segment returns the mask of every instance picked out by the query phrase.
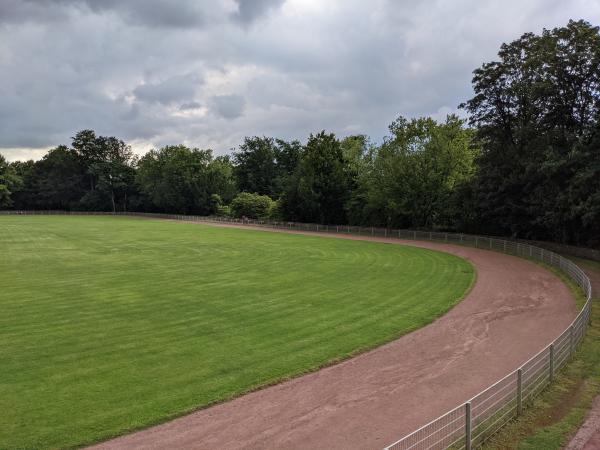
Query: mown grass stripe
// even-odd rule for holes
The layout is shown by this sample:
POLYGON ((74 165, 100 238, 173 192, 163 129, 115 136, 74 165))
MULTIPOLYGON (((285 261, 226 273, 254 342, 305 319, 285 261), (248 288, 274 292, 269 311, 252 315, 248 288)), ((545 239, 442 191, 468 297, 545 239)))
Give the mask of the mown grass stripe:
POLYGON ((79 446, 160 421, 312 369, 388 341, 432 321, 458 301, 473 283, 474 271, 468 262, 444 253, 395 245, 194 225, 119 217, 58 217, 0 216, 0 390, 0 410, 11 412, 0 416, 0 448, 42 448, 79 446))

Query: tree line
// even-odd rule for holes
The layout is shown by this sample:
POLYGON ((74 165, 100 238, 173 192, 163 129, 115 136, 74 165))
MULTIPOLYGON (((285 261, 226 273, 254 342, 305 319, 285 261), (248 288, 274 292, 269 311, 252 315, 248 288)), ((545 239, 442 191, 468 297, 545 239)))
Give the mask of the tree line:
POLYGON ((377 145, 363 134, 340 138, 324 131, 311 134, 304 143, 261 136, 247 137, 232 154, 215 157, 211 151, 178 145, 152 150, 140 158, 119 138, 100 136, 90 129, 77 132, 69 146, 59 145, 37 161, 8 162, 0 154, 0 208, 163 212, 187 214, 216 214, 335 224, 464 231, 552 241, 600 247, 600 29, 584 21, 570 21, 566 26, 544 31, 539 35, 528 33, 500 48, 497 61, 487 62, 473 72, 473 97, 461 105, 469 119, 450 114, 445 120, 398 117, 389 127, 389 134, 377 145))

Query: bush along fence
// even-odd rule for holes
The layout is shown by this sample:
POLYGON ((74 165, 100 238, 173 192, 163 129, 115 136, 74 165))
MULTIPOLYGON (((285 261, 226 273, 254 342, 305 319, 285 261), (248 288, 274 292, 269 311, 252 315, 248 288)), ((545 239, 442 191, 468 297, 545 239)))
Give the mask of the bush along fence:
MULTIPOLYGON (((214 217, 143 213, 115 213, 121 215, 195 222, 215 222, 309 232, 334 233, 374 236, 388 238, 439 241, 496 251, 535 260, 558 269, 568 276, 585 294, 586 300, 582 309, 570 325, 553 342, 512 372, 472 398, 408 435, 388 446, 383 450, 432 450, 449 448, 470 450, 479 446, 508 422, 521 415, 524 409, 532 404, 535 397, 552 382, 558 370, 566 364, 584 338, 590 319, 592 290, 590 281, 583 271, 571 261, 549 250, 525 243, 483 236, 410 230, 394 230, 381 228, 314 224, 214 217)), ((0 211, 0 214, 36 214, 113 215, 113 213, 48 211, 0 211)))

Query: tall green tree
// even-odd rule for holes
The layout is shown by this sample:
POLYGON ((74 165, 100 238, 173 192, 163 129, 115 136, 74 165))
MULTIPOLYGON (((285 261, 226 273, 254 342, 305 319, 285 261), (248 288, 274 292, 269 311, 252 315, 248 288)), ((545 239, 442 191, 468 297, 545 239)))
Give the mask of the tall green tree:
POLYGON ((374 148, 370 143, 368 137, 365 135, 350 135, 341 140, 340 144, 344 157, 347 162, 350 171, 356 176, 358 176, 368 168, 370 159, 371 159, 374 148))
POLYGON ((89 191, 94 191, 98 181, 97 174, 94 173, 93 166, 98 163, 104 160, 104 150, 101 140, 93 130, 81 130, 72 139, 72 148, 81 161, 85 171, 84 177, 89 185, 89 191))
POLYGON ((94 181, 94 189, 88 192, 81 201, 82 205, 91 205, 93 209, 106 209, 105 205, 108 201, 110 209, 116 213, 117 209, 127 211, 128 198, 134 191, 135 167, 137 160, 130 147, 121 140, 114 137, 105 137, 101 136, 96 138, 97 155, 93 161, 83 161, 88 164, 87 173, 94 181))
POLYGON ((42 209, 63 209, 68 210, 77 208, 80 200, 85 194, 86 181, 84 177, 85 172, 81 160, 75 151, 65 146, 59 146, 49 151, 41 160, 36 162, 30 175, 33 182, 29 187, 34 196, 32 200, 32 207, 42 209))
POLYGON ((479 219, 483 231, 567 242, 583 242, 591 237, 582 235, 589 208, 594 209, 596 195, 592 183, 587 190, 582 188, 578 192, 579 198, 572 198, 569 193, 581 173, 589 173, 590 167, 597 167, 598 152, 590 151, 585 142, 590 142, 598 123, 600 100, 600 40, 599 29, 583 21, 570 21, 566 26, 543 31, 541 35, 527 33, 511 43, 502 45, 496 61, 485 64, 474 72, 473 85, 475 96, 463 105, 471 115, 470 123, 478 128, 478 136, 483 148, 475 193, 479 219))
POLYGON ((150 204, 162 211, 189 214, 212 214, 215 203, 213 195, 216 194, 220 197, 228 198, 232 196, 232 181, 230 177, 231 169, 226 159, 213 160, 211 150, 193 149, 181 145, 164 147, 159 150, 151 150, 139 160, 136 179, 141 191, 149 200, 150 204))
POLYGON ((136 159, 130 147, 121 140, 114 137, 99 136, 92 130, 82 130, 75 135, 72 140, 72 148, 79 158, 84 169, 84 177, 89 187, 85 195, 81 198, 80 205, 83 209, 102 210, 127 210, 127 198, 135 193, 134 170, 136 159))
POLYGON ((36 201, 37 190, 36 185, 37 181, 36 179, 37 175, 35 169, 37 163, 32 160, 26 161, 16 161, 11 164, 12 168, 19 178, 20 178, 21 182, 17 188, 13 188, 12 196, 13 208, 21 210, 33 209, 37 208, 36 201))
POLYGON ((273 198, 278 198, 282 197, 288 185, 290 179, 294 173, 302 157, 303 148, 300 142, 296 140, 290 141, 285 141, 281 139, 275 139, 275 154, 276 176, 273 185, 273 198))
POLYGON ((334 134, 327 134, 323 131, 309 137, 296 170, 291 178, 283 199, 282 208, 286 217, 290 219, 303 221, 335 224, 346 222, 346 203, 350 197, 352 185, 352 177, 339 141, 334 134))
MULTIPOLYGON (((236 182, 234 175, 234 167, 228 154, 216 157, 209 163, 207 176, 208 176, 207 184, 215 196, 216 194, 223 203, 228 203, 234 198, 237 193, 236 182)), ((209 213, 216 213, 215 205, 213 205, 209 213)))
POLYGON ((12 165, 0 154, 0 208, 6 208, 13 205, 12 194, 20 188, 22 184, 22 180, 17 173, 12 165))
POLYGON ((443 124, 429 118, 407 120, 401 116, 389 126, 391 136, 386 139, 380 148, 362 159, 363 166, 358 178, 358 187, 353 195, 352 220, 361 224, 372 224, 391 227, 417 227, 422 228, 451 227, 454 223, 455 212, 452 207, 452 201, 459 187, 470 182, 475 172, 474 159, 478 151, 473 144, 473 131, 465 127, 464 121, 451 114, 443 124))
POLYGON ((233 158, 235 174, 238 185, 238 189, 242 191, 272 196, 276 195, 275 181, 277 176, 276 157, 276 148, 274 139, 267 137, 256 137, 246 137, 240 146, 238 151, 233 154, 233 158))

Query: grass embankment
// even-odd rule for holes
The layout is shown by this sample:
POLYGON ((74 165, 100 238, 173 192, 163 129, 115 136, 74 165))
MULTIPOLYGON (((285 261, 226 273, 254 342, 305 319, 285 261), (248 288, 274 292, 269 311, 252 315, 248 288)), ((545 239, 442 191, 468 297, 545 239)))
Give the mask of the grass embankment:
MULTIPOLYGON (((528 408, 520 419, 510 423, 489 441, 484 448, 489 449, 552 450, 562 449, 582 424, 594 398, 600 394, 600 327, 600 307, 594 305, 592 309, 592 323, 582 344, 572 359, 561 371, 555 382, 535 400, 533 407, 528 408)), ((600 263, 569 257, 586 270, 600 273, 600 263)), ((585 299, 581 291, 571 283, 569 283, 576 295, 578 307, 582 307, 585 299)), ((598 299, 598 290, 594 294, 598 299)))
POLYGON ((314 369, 384 343, 434 320, 455 305, 471 287, 476 275, 469 263, 452 255, 405 246, 118 217, 0 216, 0 448, 39 448, 80 446, 150 425, 314 369))

